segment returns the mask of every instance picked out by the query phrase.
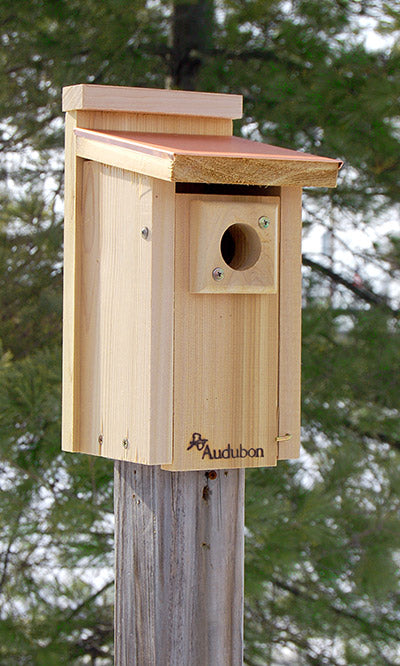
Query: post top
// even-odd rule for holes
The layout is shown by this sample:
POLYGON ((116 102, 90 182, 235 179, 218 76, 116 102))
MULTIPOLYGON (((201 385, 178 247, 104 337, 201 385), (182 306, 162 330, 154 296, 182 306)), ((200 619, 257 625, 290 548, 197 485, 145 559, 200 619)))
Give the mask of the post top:
POLYGON ((63 111, 82 110, 147 113, 173 115, 182 115, 231 119, 237 119, 242 117, 242 95, 173 90, 86 84, 79 84, 63 87, 63 111))

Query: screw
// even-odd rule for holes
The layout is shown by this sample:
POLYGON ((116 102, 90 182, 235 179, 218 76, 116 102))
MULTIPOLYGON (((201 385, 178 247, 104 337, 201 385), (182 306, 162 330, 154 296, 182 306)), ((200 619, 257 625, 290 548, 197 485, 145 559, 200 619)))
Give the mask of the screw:
POLYGON ((127 449, 129 445, 129 441, 128 438, 124 438, 122 444, 125 449, 127 449))
POLYGON ((141 235, 144 240, 147 240, 149 236, 149 228, 147 227, 143 227, 141 230, 141 235))
POLYGON ((214 280, 217 281, 221 281, 224 277, 224 271, 222 268, 218 267, 217 267, 213 269, 212 274, 214 280))
POLYGON ((216 471, 215 470, 211 470, 213 471, 210 471, 206 474, 207 478, 211 480, 215 480, 216 479, 218 475, 216 471))
POLYGON ((265 229, 267 229, 268 228, 270 224, 270 220, 266 217, 265 216, 261 216, 258 220, 258 224, 260 228, 265 229))
POLYGON ((104 440, 103 436, 101 433, 98 437, 98 441, 99 445, 102 445, 104 440))

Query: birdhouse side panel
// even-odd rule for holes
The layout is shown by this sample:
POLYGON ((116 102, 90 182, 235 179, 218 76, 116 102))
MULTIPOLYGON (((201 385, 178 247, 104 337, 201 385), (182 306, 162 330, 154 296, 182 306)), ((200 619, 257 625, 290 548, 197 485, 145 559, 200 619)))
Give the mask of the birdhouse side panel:
POLYGON ((77 293, 77 326, 76 353, 79 360, 77 371, 76 450, 112 458, 150 464, 166 463, 171 459, 172 347, 173 280, 172 258, 173 210, 167 213, 168 192, 159 193, 152 179, 130 172, 85 160, 83 170, 81 223, 77 230, 79 289, 77 293))
POLYGON ((77 209, 79 205, 76 194, 76 181, 82 182, 82 160, 76 160, 74 130, 76 126, 76 111, 66 114, 65 143, 65 201, 64 226, 63 304, 63 344, 62 417, 62 447, 64 451, 74 451, 76 418, 74 407, 76 400, 75 392, 77 383, 75 373, 76 362, 75 351, 75 321, 77 269, 76 264, 76 223, 77 209))
POLYGON ((278 459, 291 459, 299 457, 300 449, 301 401, 301 305, 302 265, 301 242, 302 209, 301 205, 302 191, 301 187, 281 187, 280 263, 279 286, 279 395, 279 436, 283 438, 278 443, 278 459))

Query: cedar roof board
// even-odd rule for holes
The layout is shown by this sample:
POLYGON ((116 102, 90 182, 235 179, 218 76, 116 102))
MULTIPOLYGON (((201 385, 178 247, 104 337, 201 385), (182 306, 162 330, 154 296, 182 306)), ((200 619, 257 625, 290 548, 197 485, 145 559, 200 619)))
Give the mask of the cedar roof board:
POLYGON ((199 135, 162 134, 158 133, 118 131, 108 130, 104 132, 77 128, 75 131, 76 135, 123 147, 129 148, 161 157, 172 158, 176 155, 202 156, 231 158, 236 157, 248 159, 264 157, 268 159, 279 159, 324 162, 329 163, 336 163, 339 170, 344 163, 338 160, 258 142, 238 137, 199 135))
MULTIPOLYGON (((294 169, 301 167, 307 168, 307 164, 311 168, 319 166, 330 171, 330 182, 304 182, 303 185, 325 185, 332 186, 332 171, 336 176, 343 163, 339 160, 305 153, 245 139, 233 136, 213 136, 169 134, 141 132, 113 131, 99 131, 77 128, 75 132, 76 136, 100 144, 117 147, 177 164, 180 157, 190 159, 192 164, 196 164, 196 158, 200 167, 204 164, 205 159, 210 158, 210 165, 217 160, 220 170, 222 161, 226 159, 228 167, 230 160, 240 160, 242 164, 249 160, 256 160, 261 167, 263 161, 283 163, 289 168, 291 162, 294 169)), ((292 184, 300 184, 298 180, 292 184)), ((220 182, 230 182, 225 180, 220 182)))
POLYGON ((183 115, 231 119, 238 119, 242 117, 242 95, 233 94, 146 88, 89 84, 78 84, 63 88, 63 111, 84 110, 95 110, 109 112, 147 113, 178 116, 183 115))

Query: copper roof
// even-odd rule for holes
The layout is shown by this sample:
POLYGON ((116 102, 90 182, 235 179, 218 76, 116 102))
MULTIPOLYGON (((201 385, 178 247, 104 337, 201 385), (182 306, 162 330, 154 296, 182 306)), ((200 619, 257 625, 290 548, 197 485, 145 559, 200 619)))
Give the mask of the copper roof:
MULTIPOLYGON (((77 128, 76 131, 78 155, 83 152, 82 146, 89 146, 95 142, 99 149, 101 144, 106 163, 107 155, 116 154, 116 149, 120 149, 127 160, 126 168, 130 169, 129 154, 149 158, 148 164, 154 163, 154 173, 147 174, 168 180, 188 182, 210 182, 279 185, 285 184, 335 186, 338 171, 343 163, 339 160, 323 157, 236 137, 151 133, 143 132, 99 131, 77 128)), ((80 156, 91 158, 86 153, 80 156)))

